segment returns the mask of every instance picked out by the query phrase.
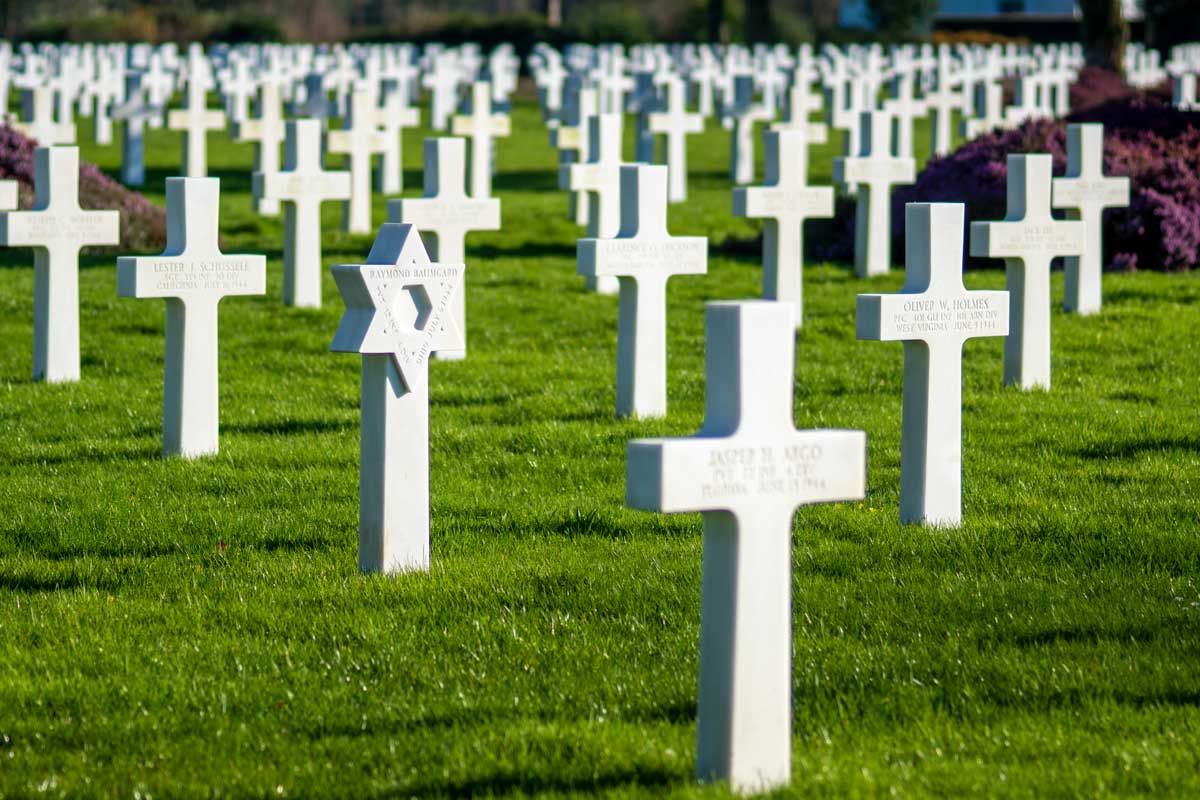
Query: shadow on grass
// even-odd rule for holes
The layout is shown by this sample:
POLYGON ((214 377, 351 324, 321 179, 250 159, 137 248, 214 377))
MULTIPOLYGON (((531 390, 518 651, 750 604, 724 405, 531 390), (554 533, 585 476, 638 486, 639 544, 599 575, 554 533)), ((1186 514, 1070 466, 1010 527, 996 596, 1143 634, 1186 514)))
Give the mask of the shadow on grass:
POLYGON ((628 538, 628 531, 603 516, 594 509, 582 510, 574 509, 566 516, 550 522, 547 528, 552 532, 567 539, 588 538, 596 537, 614 540, 624 540, 628 538))
POLYGON ((49 593, 79 590, 109 591, 117 587, 119 582, 110 578, 85 577, 73 573, 68 575, 48 576, 41 576, 26 574, 0 574, 0 591, 6 590, 30 594, 49 593))
POLYGON ((252 423, 229 423, 222 426, 223 432, 251 435, 276 436, 287 436, 320 433, 342 433, 358 427, 357 421, 330 419, 313 419, 309 420, 283 419, 284 420, 259 421, 252 423))
POLYGON ((687 778, 660 769, 636 767, 622 767, 577 778, 567 775, 541 775, 501 772, 482 777, 442 782, 431 780, 412 784, 404 788, 379 794, 380 798, 431 797, 472 798, 483 796, 525 796, 581 792, 594 793, 619 789, 625 787, 632 789, 654 789, 656 794, 670 786, 682 784, 687 778))
POLYGON ((1154 436, 1123 440, 1107 440, 1093 443, 1078 449, 1075 454, 1083 458, 1104 460, 1109 459, 1129 459, 1148 453, 1156 454, 1185 453, 1193 454, 1200 453, 1200 437, 1185 434, 1178 436, 1154 436))
POLYGON ((577 257, 575 243, 559 242, 526 242, 519 245, 507 247, 485 244, 470 247, 470 257, 489 259, 507 258, 516 259, 532 259, 544 257, 555 257, 573 260, 577 257))
POLYGON ((557 170, 507 170, 494 176, 492 180, 492 187, 494 192, 505 191, 533 192, 559 192, 557 170))

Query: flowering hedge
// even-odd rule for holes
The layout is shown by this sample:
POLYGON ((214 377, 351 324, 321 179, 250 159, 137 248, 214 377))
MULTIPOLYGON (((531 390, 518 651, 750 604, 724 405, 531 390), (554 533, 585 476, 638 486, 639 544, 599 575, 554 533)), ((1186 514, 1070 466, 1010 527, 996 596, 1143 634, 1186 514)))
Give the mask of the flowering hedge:
MULTIPOLYGON (((151 203, 142 195, 126 188, 102 172, 92 163, 80 163, 79 202, 84 209, 115 209, 120 211, 120 245, 108 248, 95 248, 101 252, 159 252, 166 244, 166 217, 163 209, 151 203)), ((22 209, 32 208, 34 201, 34 159, 35 141, 6 125, 0 125, 0 179, 15 179, 19 181, 19 204, 22 209)))
MULTIPOLYGON (((930 160, 913 185, 898 187, 892 195, 893 255, 902 259, 904 206, 908 202, 965 202, 969 221, 999 220, 1006 214, 1007 154, 1036 152, 1052 154, 1056 176, 1066 173, 1066 126, 1068 122, 1099 122, 1105 125, 1104 170, 1107 175, 1131 177, 1131 201, 1128 208, 1106 211, 1104 263, 1108 269, 1129 271, 1136 269, 1179 271, 1200 268, 1200 113, 1183 113, 1152 96, 1142 96, 1110 102, 1070 115, 1066 120, 1031 121, 1014 130, 986 134, 966 144, 948 156, 930 160)), ((829 260, 846 261, 853 258, 854 225, 853 200, 839 199, 828 243, 817 255, 829 260)), ((967 258, 967 267, 996 266, 999 261, 967 258)))

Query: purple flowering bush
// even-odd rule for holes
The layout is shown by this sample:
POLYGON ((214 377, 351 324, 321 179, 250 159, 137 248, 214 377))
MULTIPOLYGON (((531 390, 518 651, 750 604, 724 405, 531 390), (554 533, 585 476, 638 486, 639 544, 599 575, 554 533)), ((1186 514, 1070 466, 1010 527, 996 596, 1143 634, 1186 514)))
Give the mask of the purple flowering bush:
MULTIPOLYGON (((164 249, 166 237, 166 217, 163 209, 151 203, 139 193, 129 190, 105 174, 93 164, 83 162, 80 166, 79 201, 82 208, 89 209, 119 210, 121 216, 120 227, 121 238, 120 245, 109 248, 95 248, 99 252, 156 252, 164 249)), ((0 125, 0 179, 16 179, 19 183, 19 208, 32 209, 34 201, 34 159, 35 141, 6 125, 0 125)))
MULTIPOLYGON (((1109 270, 1131 271, 1137 269, 1181 271, 1200 267, 1200 113, 1184 113, 1152 96, 1140 95, 1105 103, 1070 115, 1067 119, 1031 121, 1016 129, 986 134, 966 144, 948 156, 930 160, 913 185, 898 187, 892 195, 893 255, 902 259, 903 249, 904 204, 911 202, 963 202, 969 221, 1001 220, 1006 214, 1006 156, 1018 153, 1050 153, 1056 175, 1066 174, 1066 127, 1069 122, 1097 122, 1105 125, 1104 173, 1111 176, 1128 176, 1131 181, 1131 202, 1127 208, 1106 211, 1104 263, 1109 270)), ((853 199, 839 199, 828 245, 817 254, 827 260, 846 261, 853 259, 854 223, 853 199)), ((1000 261, 967 258, 967 267, 998 266, 1000 261)))

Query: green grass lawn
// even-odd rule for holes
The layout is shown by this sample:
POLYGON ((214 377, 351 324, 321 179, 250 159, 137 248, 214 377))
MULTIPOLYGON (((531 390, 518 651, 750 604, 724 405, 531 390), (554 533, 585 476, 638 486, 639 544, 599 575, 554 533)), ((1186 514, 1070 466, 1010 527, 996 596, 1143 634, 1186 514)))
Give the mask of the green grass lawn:
MULTIPOLYGON (((671 208, 672 233, 711 236, 710 274, 672 280, 669 292, 669 418, 652 422, 614 421, 616 298, 585 293, 573 267, 576 237, 537 110, 525 101, 514 110, 514 135, 497 146, 504 230, 468 239, 469 360, 431 364, 432 574, 367 578, 356 573, 359 358, 328 351, 343 306, 327 271, 322 311, 281 306, 281 220, 255 216, 249 192, 252 148, 210 136, 211 173, 222 178, 225 250, 268 254, 268 294, 221 303, 221 455, 193 463, 160 459, 164 302, 116 298, 114 258, 87 258, 81 277, 83 381, 73 386, 31 384, 32 253, 5 250, 0 280, 0 797, 425 797, 491 795, 723 796, 727 790, 692 782, 702 540, 700 515, 658 516, 623 509, 625 444, 631 437, 691 434, 702 422, 704 302, 759 295, 759 258, 720 243, 753 237, 755 224, 730 217, 727 133, 715 127, 690 142, 690 201, 671 208)), ((794 783, 785 796, 1197 796, 1200 792, 1200 345, 1200 281, 1196 275, 1108 275, 1103 315, 1086 320, 1061 313, 1062 274, 1054 276, 1053 392, 1001 389, 1001 340, 971 341, 964 358, 964 528, 950 532, 898 525, 902 347, 854 339, 854 295, 899 289, 903 274, 857 281, 844 264, 806 269, 806 323, 797 340, 796 425, 864 428, 870 441, 867 501, 801 509, 794 542, 794 783)), ((148 188, 156 203, 179 164, 179 136, 152 130, 147 147, 148 188)), ((325 205, 326 264, 362 261, 372 238, 338 232, 339 205, 325 205)), ((405 133, 406 193, 420 193, 420 132, 405 133)), ((116 174, 120 146, 83 145, 83 157, 116 174)), ((829 182, 831 147, 813 153, 813 180, 829 182)), ((1000 270, 968 275, 969 288, 1003 287, 1000 270)))

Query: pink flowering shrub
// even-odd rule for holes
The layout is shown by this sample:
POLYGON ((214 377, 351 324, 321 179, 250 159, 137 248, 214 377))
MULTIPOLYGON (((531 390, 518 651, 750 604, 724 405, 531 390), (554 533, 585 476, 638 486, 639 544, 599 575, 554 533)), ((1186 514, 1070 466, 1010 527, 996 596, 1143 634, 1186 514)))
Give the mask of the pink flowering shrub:
MULTIPOLYGON (((142 195, 126 188, 102 172, 93 164, 83 162, 80 166, 79 199, 81 207, 88 209, 119 210, 121 217, 120 228, 121 244, 111 248, 95 248, 101 252, 159 252, 166 244, 166 217, 163 209, 151 203, 142 195)), ((6 125, 0 125, 0 179, 14 179, 19 181, 19 206, 23 209, 32 208, 34 201, 34 140, 6 125)))
MULTIPOLYGON (((913 185, 898 187, 892 194, 893 252, 898 259, 903 252, 904 205, 909 202, 965 202, 969 221, 1000 220, 1006 213, 1007 155, 1022 153, 1050 153, 1056 175, 1066 174, 1066 127, 1069 122, 1097 122, 1105 125, 1104 173, 1111 176, 1128 176, 1131 180, 1131 202, 1127 208, 1106 211, 1104 264, 1111 270, 1141 269, 1179 271, 1200 267, 1200 113, 1185 113, 1147 96, 1132 100, 1107 103, 1060 120, 1031 121, 1016 129, 983 135, 944 157, 930 160, 913 185)), ((816 254, 828 260, 847 261, 853 258, 854 224, 853 200, 840 199, 828 245, 816 254)), ((968 258, 967 267, 996 266, 999 261, 968 258)))

